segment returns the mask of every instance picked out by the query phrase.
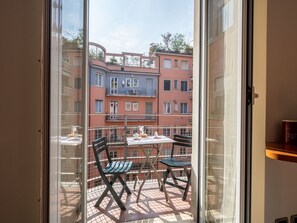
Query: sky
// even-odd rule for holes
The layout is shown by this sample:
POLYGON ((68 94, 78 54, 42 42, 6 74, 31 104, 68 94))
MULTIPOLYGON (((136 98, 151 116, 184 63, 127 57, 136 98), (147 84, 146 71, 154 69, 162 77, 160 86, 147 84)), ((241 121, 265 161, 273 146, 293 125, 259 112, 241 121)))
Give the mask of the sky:
MULTIPOLYGON (((193 27, 194 5, 194 0, 90 0, 89 15, 89 41, 97 43, 104 46, 109 53, 133 52, 136 53, 147 53, 151 42, 159 43, 162 42, 161 34, 168 32, 173 34, 178 33, 184 34, 186 40, 190 42, 193 40, 193 27)), ((64 29, 71 33, 79 29, 76 27, 82 27, 82 11, 80 10, 82 6, 82 1, 62 0, 65 6, 62 19, 64 29)))
POLYGON ((193 41, 193 30, 194 0, 90 0, 90 16, 89 23, 90 27, 89 40, 92 42, 98 43, 104 46, 108 52, 112 53, 129 52, 143 53, 148 52, 150 43, 154 42, 158 43, 162 41, 161 34, 168 32, 175 33, 181 33, 185 35, 187 41, 193 41))

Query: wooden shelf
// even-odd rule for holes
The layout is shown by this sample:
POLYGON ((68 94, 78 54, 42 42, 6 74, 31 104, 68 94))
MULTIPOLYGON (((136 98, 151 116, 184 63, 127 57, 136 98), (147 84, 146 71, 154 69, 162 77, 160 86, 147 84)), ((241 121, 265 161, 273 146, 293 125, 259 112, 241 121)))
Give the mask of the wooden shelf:
POLYGON ((280 160, 284 161, 293 162, 297 163, 297 146, 295 145, 290 145, 282 143, 266 143, 266 156, 272 159, 276 160, 280 160))

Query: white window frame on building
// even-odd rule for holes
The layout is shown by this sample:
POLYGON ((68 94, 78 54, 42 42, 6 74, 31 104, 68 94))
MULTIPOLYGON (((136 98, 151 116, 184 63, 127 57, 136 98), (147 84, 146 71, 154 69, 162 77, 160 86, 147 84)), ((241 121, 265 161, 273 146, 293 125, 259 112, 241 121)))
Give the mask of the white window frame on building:
POLYGON ((95 103, 95 113, 103 113, 103 100, 97 100, 96 98, 95 103))
POLYGON ((111 142, 115 142, 115 141, 119 140, 118 129, 114 128, 110 128, 109 138, 111 142))
POLYGON ((138 111, 139 109, 138 102, 133 102, 132 105, 132 110, 134 111, 138 111))
POLYGON ((164 114, 171 114, 171 103, 169 102, 164 102, 164 108, 163 106, 164 114))
POLYGON ((174 80, 174 89, 177 90, 178 88, 178 80, 174 80))
POLYGON ((164 59, 163 61, 163 65, 165 69, 171 69, 172 67, 172 63, 171 59, 164 59))
POLYGON ((187 154, 186 151, 187 153, 187 148, 185 147, 180 147, 180 155, 186 155, 187 154))
POLYGON ((139 79, 137 78, 133 78, 133 87, 139 87, 139 79))
POLYGON ((188 103, 180 103, 180 113, 183 114, 188 114, 188 103))
POLYGON ((131 111, 131 102, 125 102, 125 111, 131 111))
POLYGON ((95 129, 94 132, 94 138, 97 139, 102 137, 103 135, 102 129, 95 129))
POLYGON ((111 95, 118 94, 118 77, 110 77, 110 93, 111 95))
POLYGON ((180 134, 183 135, 187 135, 187 128, 180 128, 180 134))
POLYGON ((126 87, 131 87, 131 78, 126 78, 126 87))
POLYGON ((109 154, 111 159, 119 157, 118 156, 118 155, 117 151, 109 151, 109 154))
POLYGON ((101 73, 96 73, 96 84, 95 82, 96 86, 101 87, 103 86, 103 74, 101 73))
POLYGON ((171 149, 165 148, 161 150, 163 150, 163 155, 166 156, 170 156, 171 154, 171 149))
POLYGON ((166 136, 170 136, 171 130, 170 132, 170 128, 163 128, 163 135, 166 136))
POLYGON ((184 70, 189 70, 189 61, 185 60, 182 60, 181 63, 181 69, 184 70))
POLYGON ((176 134, 177 134, 177 128, 174 128, 173 131, 173 135, 176 134))

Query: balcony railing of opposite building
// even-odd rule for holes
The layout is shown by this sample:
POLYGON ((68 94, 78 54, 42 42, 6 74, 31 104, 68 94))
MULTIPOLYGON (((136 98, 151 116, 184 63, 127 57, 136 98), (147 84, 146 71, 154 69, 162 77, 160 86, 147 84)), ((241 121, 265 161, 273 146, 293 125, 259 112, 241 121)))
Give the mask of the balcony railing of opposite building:
POLYGON ((157 118, 155 114, 148 114, 142 115, 144 114, 136 115, 137 114, 133 115, 115 114, 107 114, 106 117, 106 121, 115 122, 141 122, 145 123, 150 122, 154 122, 158 119, 157 118))
POLYGON ((103 62, 107 65, 124 66, 132 67, 147 68, 156 68, 156 57, 154 57, 147 55, 135 53, 132 53, 124 52, 120 54, 114 53, 107 53, 105 48, 99 44, 93 43, 89 43, 89 58, 92 60, 98 60, 103 62))
POLYGON ((156 89, 148 89, 144 88, 132 89, 125 89, 127 88, 119 89, 112 89, 108 87, 107 89, 106 87, 106 96, 113 96, 138 97, 156 97, 157 92, 156 89))

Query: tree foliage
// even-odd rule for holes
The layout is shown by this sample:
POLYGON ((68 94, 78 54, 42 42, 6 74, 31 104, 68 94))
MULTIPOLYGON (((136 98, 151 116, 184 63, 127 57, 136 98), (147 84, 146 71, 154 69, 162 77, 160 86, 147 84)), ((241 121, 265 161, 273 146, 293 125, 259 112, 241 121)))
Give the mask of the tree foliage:
POLYGON ((193 48, 188 41, 185 40, 185 36, 183 34, 179 33, 177 33, 173 35, 170 33, 168 32, 164 34, 161 34, 162 39, 162 43, 151 43, 150 46, 150 50, 149 48, 150 54, 151 54, 155 52, 165 52, 172 53, 189 54, 193 54, 193 48))
POLYGON ((63 43, 64 47, 68 48, 72 48, 81 49, 83 48, 83 30, 82 28, 71 32, 65 32, 63 36, 63 43))

